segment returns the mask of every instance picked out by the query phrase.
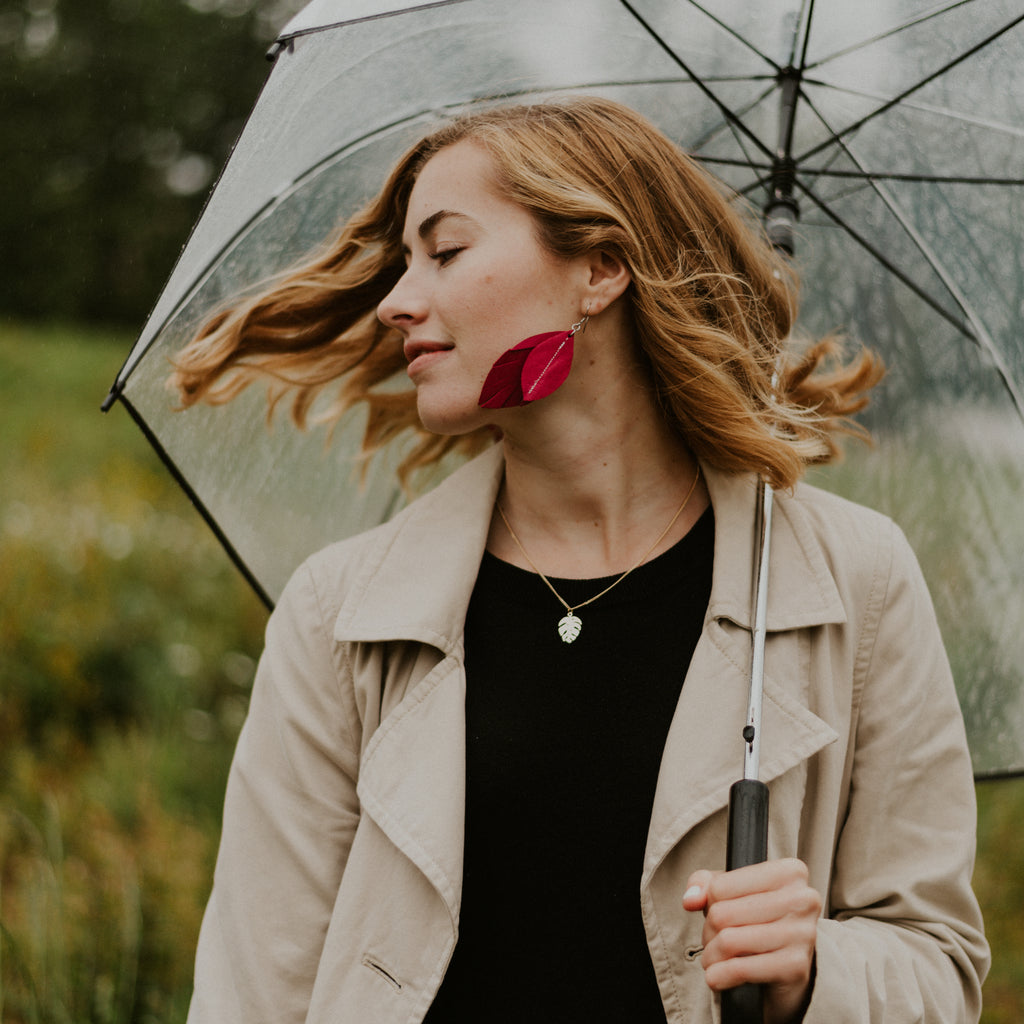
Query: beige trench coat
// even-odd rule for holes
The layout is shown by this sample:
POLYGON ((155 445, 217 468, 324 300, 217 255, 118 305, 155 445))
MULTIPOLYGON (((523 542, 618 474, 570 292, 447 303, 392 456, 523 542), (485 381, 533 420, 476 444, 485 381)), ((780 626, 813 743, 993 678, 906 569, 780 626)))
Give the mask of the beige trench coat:
MULTIPOLYGON (((494 448, 384 526, 328 549, 299 569, 272 616, 251 703, 228 783, 222 844, 198 950, 191 1024, 327 1024, 409 1024, 423 1020, 457 941, 461 887, 464 789, 464 688, 462 629, 503 465, 494 448)), ((976 1021, 988 955, 971 886, 975 823, 974 791, 960 714, 928 595, 909 546, 889 520, 808 487, 777 496, 768 619, 762 772, 771 789, 770 857, 801 857, 825 903, 817 941, 817 975, 807 1023, 976 1021)), ((700 959, 702 918, 680 907, 690 871, 723 866, 728 788, 742 770, 741 730, 747 702, 755 492, 753 479, 706 472, 716 523, 713 584, 706 620, 667 738, 637 894, 669 1023, 718 1021, 717 1003, 704 983, 700 959)))

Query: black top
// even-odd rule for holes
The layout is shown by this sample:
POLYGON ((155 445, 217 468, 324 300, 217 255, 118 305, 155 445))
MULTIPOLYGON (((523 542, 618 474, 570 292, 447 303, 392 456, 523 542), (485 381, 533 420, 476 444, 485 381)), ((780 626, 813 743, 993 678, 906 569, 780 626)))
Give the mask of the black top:
MULTIPOLYGON (((714 529, 710 509, 678 545, 638 569, 594 604, 577 610, 583 629, 574 644, 563 643, 556 628, 565 611, 538 576, 485 554, 468 611, 465 630, 467 681, 467 781, 463 895, 458 946, 427 1020, 428 1024, 555 1022, 666 1022, 641 919, 639 888, 645 845, 663 748, 685 675, 700 633, 710 594, 714 529)), ((551 581, 567 602, 587 600, 616 578, 551 581)))

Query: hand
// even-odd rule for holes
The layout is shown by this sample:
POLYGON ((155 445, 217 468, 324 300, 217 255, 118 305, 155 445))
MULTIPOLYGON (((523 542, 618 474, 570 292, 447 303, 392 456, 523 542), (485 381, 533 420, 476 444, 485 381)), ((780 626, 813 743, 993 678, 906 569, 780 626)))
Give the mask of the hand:
POLYGON ((808 885, 808 869, 801 860, 790 859, 765 862, 728 872, 697 871, 690 877, 682 904, 687 911, 705 911, 702 963, 709 988, 717 992, 747 982, 764 984, 764 1024, 792 1024, 801 1020, 812 991, 817 923, 822 903, 819 893, 808 885))

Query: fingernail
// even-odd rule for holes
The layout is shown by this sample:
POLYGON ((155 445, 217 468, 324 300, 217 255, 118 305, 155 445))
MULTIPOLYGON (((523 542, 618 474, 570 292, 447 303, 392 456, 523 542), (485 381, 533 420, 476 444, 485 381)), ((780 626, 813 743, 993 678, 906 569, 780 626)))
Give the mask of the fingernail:
POLYGON ((688 888, 684 894, 684 900, 696 897, 702 894, 702 888, 698 885, 694 885, 688 888))

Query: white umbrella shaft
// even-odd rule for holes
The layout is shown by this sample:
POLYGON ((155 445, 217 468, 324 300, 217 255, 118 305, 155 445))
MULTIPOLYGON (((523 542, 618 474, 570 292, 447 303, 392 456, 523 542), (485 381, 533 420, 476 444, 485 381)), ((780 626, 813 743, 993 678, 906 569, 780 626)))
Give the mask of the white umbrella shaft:
MULTIPOLYGON (((758 780, 762 705, 773 491, 769 484, 762 480, 758 493, 759 524, 757 532, 755 554, 754 614, 748 715, 743 731, 745 744, 744 777, 730 788, 726 868, 731 870, 762 862, 767 855, 768 809, 768 788, 758 780)), ((763 990, 760 985, 745 984, 722 992, 721 1015, 723 1024, 760 1024, 763 1020, 763 990)))
POLYGON ((744 736, 745 741, 744 778, 750 780, 758 780, 759 768, 766 631, 767 602, 773 499, 773 489, 769 483, 762 481, 760 486, 759 503, 760 510, 757 555, 751 671, 748 712, 744 736))

